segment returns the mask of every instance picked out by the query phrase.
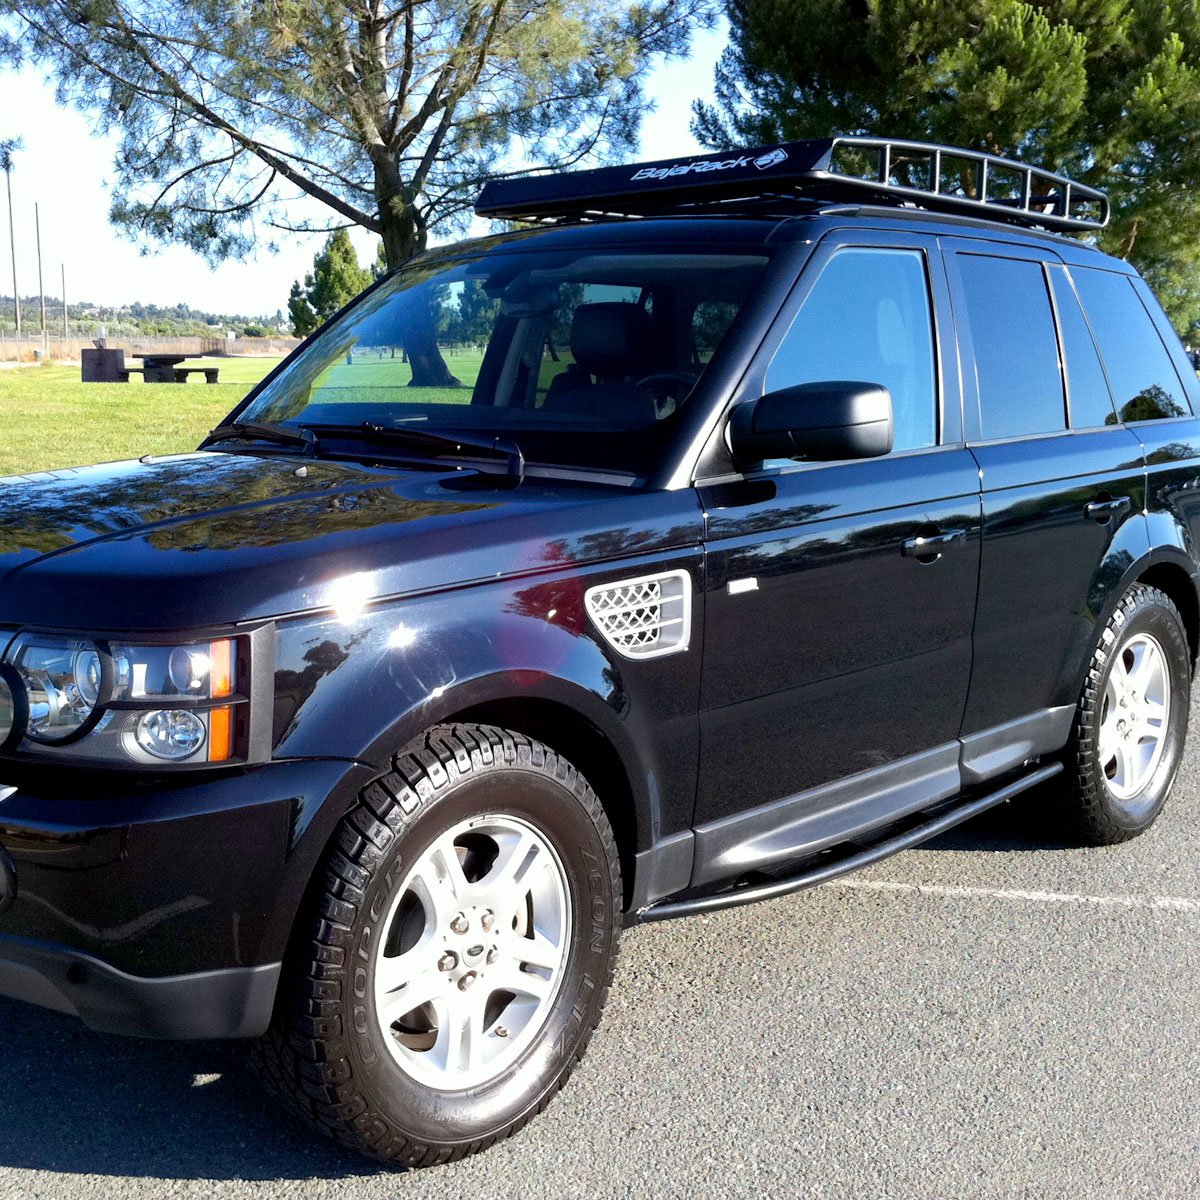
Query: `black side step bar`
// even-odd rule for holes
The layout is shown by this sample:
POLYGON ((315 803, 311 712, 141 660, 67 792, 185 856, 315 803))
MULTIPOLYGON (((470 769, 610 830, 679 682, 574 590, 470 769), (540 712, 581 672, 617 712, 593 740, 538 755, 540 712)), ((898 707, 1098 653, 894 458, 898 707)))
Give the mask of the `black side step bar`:
POLYGON ((944 813, 920 825, 844 858, 820 864, 789 878, 718 894, 654 904, 638 911, 633 923, 648 923, 724 909, 791 894, 826 882, 920 844, 1001 804, 1057 775, 1063 768, 1062 762, 1054 762, 1041 767, 997 790, 944 813))

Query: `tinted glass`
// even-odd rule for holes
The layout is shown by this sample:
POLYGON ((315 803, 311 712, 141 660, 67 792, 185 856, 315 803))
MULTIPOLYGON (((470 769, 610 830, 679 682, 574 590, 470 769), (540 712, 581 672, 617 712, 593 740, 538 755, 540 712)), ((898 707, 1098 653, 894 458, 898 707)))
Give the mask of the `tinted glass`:
POLYGON ((1126 422, 1159 419, 1183 415, 1189 410, 1180 382, 1161 339, 1129 278, 1115 273, 1088 268, 1072 268, 1072 274, 1098 343, 1121 419, 1126 422))
POLYGON ((707 364, 727 331, 738 311, 738 305, 726 300, 703 301, 696 306, 692 316, 691 327, 693 362, 699 364, 707 364))
MULTIPOLYGON (((412 266, 384 282, 306 344, 300 355, 240 415, 240 420, 277 422, 314 429, 323 447, 360 433, 365 422, 388 429, 462 433, 514 440, 531 463, 569 464, 643 475, 659 462, 679 410, 691 394, 723 332, 716 316, 731 320, 769 262, 766 253, 633 252, 607 244, 546 250, 502 247, 479 256, 412 266), (697 355, 693 314, 707 306, 713 314, 706 340, 707 357, 697 355)), ((375 436, 371 447, 382 452, 388 443, 375 436)))
POLYGON ((1036 262, 959 253, 957 259, 964 292, 978 383, 983 438, 991 440, 1065 430, 1064 394, 1055 329, 1042 266, 1036 262))
POLYGON ((1067 378, 1071 425, 1075 428, 1089 428, 1116 424, 1116 417, 1107 381, 1094 342, 1073 287, 1064 269, 1053 267, 1050 272, 1059 322, 1060 335, 1067 378))
POLYGON ((894 450, 905 450, 936 445, 936 394, 932 320, 924 256, 919 251, 851 248, 840 251, 829 261, 789 330, 767 372, 766 385, 768 392, 804 383, 843 380, 881 384, 892 396, 895 426, 894 450))

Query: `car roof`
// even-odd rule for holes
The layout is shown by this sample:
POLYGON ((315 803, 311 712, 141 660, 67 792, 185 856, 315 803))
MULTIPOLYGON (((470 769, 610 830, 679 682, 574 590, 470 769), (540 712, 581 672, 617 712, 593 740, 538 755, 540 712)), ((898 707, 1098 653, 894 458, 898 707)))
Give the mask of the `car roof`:
POLYGON ((644 217, 621 216, 563 220, 431 248, 418 260, 428 265, 445 258, 473 257, 499 251, 568 249, 575 246, 618 246, 635 250, 653 247, 659 252, 672 249, 767 249, 794 242, 811 241, 836 228, 858 225, 883 230, 906 230, 948 238, 966 238, 1052 250, 1069 263, 1097 266, 1102 263, 1123 273, 1135 273, 1128 264, 1073 236, 964 215, 931 212, 923 209, 889 205, 825 204, 798 201, 771 211, 694 211, 644 217))

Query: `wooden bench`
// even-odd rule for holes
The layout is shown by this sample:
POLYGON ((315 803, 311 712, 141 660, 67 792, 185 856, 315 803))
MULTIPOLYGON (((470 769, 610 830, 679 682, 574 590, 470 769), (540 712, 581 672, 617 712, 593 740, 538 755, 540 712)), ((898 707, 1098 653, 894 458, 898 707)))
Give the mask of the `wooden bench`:
POLYGON ((186 383, 189 374, 203 374, 207 384, 218 384, 219 368, 206 368, 175 368, 174 374, 176 383, 186 383))
POLYGON ((118 371, 118 377, 120 382, 128 384, 131 374, 144 374, 143 368, 128 367, 130 368, 123 368, 118 371))

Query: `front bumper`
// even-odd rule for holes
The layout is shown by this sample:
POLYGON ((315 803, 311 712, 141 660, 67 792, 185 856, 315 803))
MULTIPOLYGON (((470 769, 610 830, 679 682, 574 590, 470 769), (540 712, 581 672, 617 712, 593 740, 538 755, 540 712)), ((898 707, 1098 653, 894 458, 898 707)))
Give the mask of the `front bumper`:
POLYGON ((360 785, 365 769, 339 760, 280 763, 158 787, 103 779, 93 788, 46 783, 35 792, 24 781, 15 791, 0 786, 0 994, 76 1015, 97 1030, 162 1037, 213 1038, 257 1036, 269 1023, 283 957, 304 891, 335 823, 360 785))
POLYGON ((155 978, 131 976, 100 961, 58 946, 21 939, 0 937, 0 994, 80 1018, 90 1028, 104 1032, 154 1038, 197 1039, 257 1037, 264 1033, 270 1024, 281 967, 280 963, 155 978))

